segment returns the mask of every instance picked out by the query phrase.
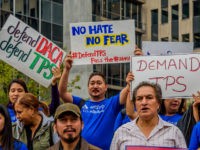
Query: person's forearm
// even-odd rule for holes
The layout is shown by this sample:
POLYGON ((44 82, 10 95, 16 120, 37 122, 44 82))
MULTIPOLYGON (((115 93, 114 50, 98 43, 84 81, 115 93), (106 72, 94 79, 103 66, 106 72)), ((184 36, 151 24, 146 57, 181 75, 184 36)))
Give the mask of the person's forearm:
POLYGON ((196 122, 200 121, 199 120, 199 116, 198 107, 193 106, 193 115, 196 122))
POLYGON ((130 85, 127 84, 125 88, 124 87, 120 93, 120 104, 125 104, 126 102, 127 97, 129 92, 130 92, 130 85))
POLYGON ((137 112, 135 112, 133 101, 132 102, 131 98, 130 91, 127 97, 126 106, 126 113, 128 117, 132 120, 134 120, 137 116, 137 112))
POLYGON ((59 86, 58 86, 60 97, 63 98, 65 94, 66 91, 67 93, 67 87, 69 74, 69 70, 66 70, 66 67, 63 71, 61 78, 59 82, 59 86))
POLYGON ((50 115, 54 115, 55 112, 57 108, 60 104, 60 100, 59 95, 58 88, 57 84, 53 85, 52 84, 51 91, 51 98, 52 98, 51 102, 49 106, 49 109, 50 115))

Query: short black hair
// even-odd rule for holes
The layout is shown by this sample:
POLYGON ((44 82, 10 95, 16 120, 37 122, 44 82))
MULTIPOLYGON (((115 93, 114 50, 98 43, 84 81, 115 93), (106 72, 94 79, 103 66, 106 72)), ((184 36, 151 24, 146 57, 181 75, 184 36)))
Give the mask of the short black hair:
POLYGON ((88 81, 88 86, 89 84, 89 83, 92 77, 94 76, 98 76, 102 77, 102 78, 106 85, 106 79, 104 74, 100 72, 94 72, 90 74, 88 81))

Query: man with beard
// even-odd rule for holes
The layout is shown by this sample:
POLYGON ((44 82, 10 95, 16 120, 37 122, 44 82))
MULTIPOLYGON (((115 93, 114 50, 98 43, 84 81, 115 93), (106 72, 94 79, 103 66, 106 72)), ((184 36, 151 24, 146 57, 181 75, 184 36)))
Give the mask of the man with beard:
MULTIPOLYGON (((134 75, 130 72, 128 74, 126 78, 126 87, 122 89, 119 93, 111 97, 107 98, 105 97, 108 87, 104 74, 100 72, 92 72, 89 77, 87 87, 88 87, 89 99, 85 101, 81 108, 81 112, 84 124, 84 127, 82 132, 82 136, 90 143, 94 145, 99 147, 104 150, 109 150, 110 145, 112 138, 114 134, 114 124, 117 116, 120 111, 123 107, 126 102, 127 96, 130 90, 130 82, 134 79, 134 75)), ((81 103, 84 100, 80 97, 72 95, 71 93, 67 91, 68 79, 71 67, 73 62, 72 56, 70 53, 65 59, 65 64, 61 78, 59 84, 59 93, 64 102, 70 103, 74 103, 80 107, 81 103)))
POLYGON ((66 103, 61 105, 57 108, 54 118, 54 128, 60 138, 60 141, 59 141, 54 145, 47 150, 100 150, 99 148, 92 145, 88 143, 85 139, 81 137, 81 131, 83 127, 83 123, 80 110, 76 105, 70 103, 66 103))

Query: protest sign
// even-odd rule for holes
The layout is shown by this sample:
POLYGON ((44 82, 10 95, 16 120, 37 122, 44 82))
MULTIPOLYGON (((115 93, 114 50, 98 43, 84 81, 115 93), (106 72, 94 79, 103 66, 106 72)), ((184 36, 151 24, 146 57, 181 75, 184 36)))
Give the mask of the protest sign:
POLYGON ((63 50, 54 44, 54 43, 43 36, 26 24, 12 15, 10 15, 3 27, 0 33, 0 59, 4 61, 18 70, 36 81, 45 87, 47 87, 50 85, 53 75, 51 69, 56 66, 60 66, 66 54, 63 50))
POLYGON ((192 94, 196 93, 200 88, 200 79, 199 81, 200 73, 200 54, 187 54, 183 55, 177 55, 155 56, 141 56, 135 57, 137 56, 131 58, 131 69, 135 75, 135 79, 132 83, 132 91, 139 83, 143 81, 147 81, 157 83, 161 85, 163 96, 163 98, 169 98, 180 97, 187 98, 192 97, 192 94))
POLYGON ((121 63, 130 62, 130 55, 133 55, 133 51, 135 46, 135 27, 134 20, 123 20, 119 21, 110 21, 94 22, 72 23, 70 25, 70 36, 71 44, 72 56, 74 60, 74 65, 97 64, 117 63, 121 63))
POLYGON ((142 44, 142 48, 144 55, 166 55, 181 54, 185 54, 192 53, 193 51, 193 42, 167 42, 151 41, 143 41, 142 44))

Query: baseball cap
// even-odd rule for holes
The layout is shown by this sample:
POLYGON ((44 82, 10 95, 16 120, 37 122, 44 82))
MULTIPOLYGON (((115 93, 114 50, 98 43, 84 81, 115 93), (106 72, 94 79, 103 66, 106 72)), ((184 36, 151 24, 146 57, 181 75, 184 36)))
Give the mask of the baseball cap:
POLYGON ((65 104, 61 104, 56 110, 55 114, 54 119, 58 119, 58 118, 62 113, 66 112, 70 112, 74 113, 77 117, 81 117, 81 113, 79 107, 77 105, 70 103, 63 103, 65 104))

